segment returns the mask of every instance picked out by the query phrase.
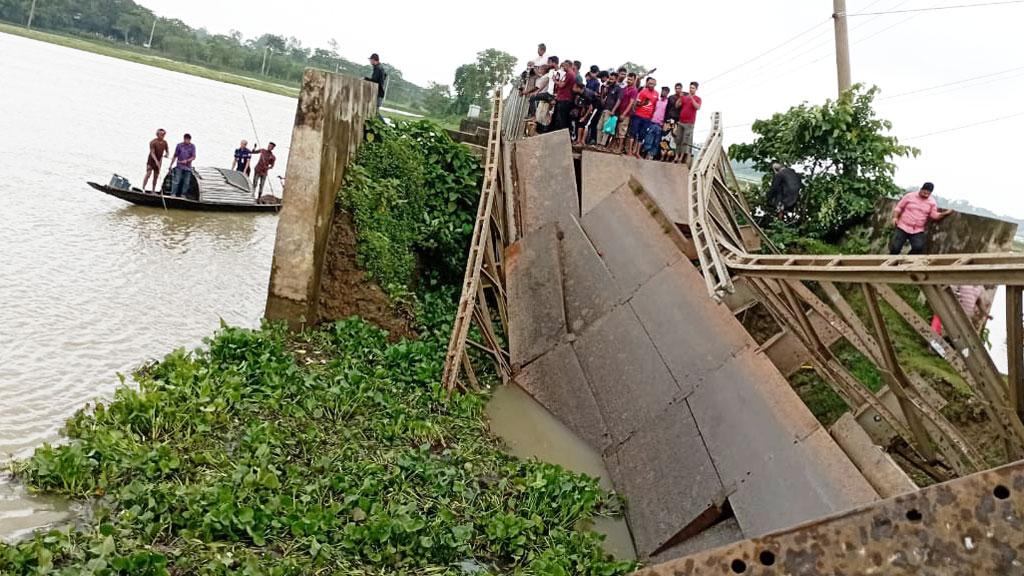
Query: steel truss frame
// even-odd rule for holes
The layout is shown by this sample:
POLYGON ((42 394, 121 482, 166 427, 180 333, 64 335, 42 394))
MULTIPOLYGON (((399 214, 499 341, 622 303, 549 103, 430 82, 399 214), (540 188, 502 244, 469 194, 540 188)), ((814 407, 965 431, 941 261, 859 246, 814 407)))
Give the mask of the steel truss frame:
POLYGON ((1024 457, 1024 352, 1021 293, 1024 282, 1024 255, 1006 253, 908 256, 813 256, 780 254, 754 220, 736 184, 722 141, 721 116, 715 113, 712 128, 691 178, 688 195, 692 233, 710 296, 718 300, 734 290, 734 278, 744 278, 779 325, 793 333, 810 354, 812 366, 853 411, 873 408, 890 432, 884 445, 899 439, 912 449, 910 459, 939 480, 972 473, 986 467, 980 448, 971 444, 926 398, 927 383, 919 376, 902 369, 880 306, 884 300, 923 338, 938 347, 948 362, 970 386, 992 422, 1013 461, 1024 457), (1008 347, 1011 356, 1009 383, 1001 377, 971 323, 946 286, 953 284, 1004 284, 1008 286, 1008 347), (857 380, 828 347, 807 317, 811 311, 821 314, 836 331, 875 366, 898 401, 894 409, 884 404, 878 396, 857 380), (927 323, 892 289, 895 284, 918 285, 950 334, 953 346, 932 335, 927 323), (755 227, 768 254, 750 254, 744 251, 740 223, 755 227), (862 296, 867 310, 867 323, 859 317, 846 297, 852 292, 862 296))

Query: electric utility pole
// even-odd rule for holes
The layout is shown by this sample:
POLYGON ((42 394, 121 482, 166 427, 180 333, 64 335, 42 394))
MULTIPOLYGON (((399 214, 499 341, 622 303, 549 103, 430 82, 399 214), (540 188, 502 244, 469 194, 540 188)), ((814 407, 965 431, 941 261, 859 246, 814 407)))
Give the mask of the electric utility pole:
POLYGON ((158 19, 155 17, 151 28, 151 32, 149 36, 149 40, 147 44, 146 43, 146 47, 151 49, 155 31, 156 24, 158 19))
POLYGON ((31 29, 33 18, 34 20, 34 13, 36 5, 36 0, 32 0, 32 1, 28 18, 26 28, 31 29))
POLYGON ((849 54, 849 45, 847 21, 846 0, 833 0, 834 11, 833 15, 835 30, 836 57, 838 80, 838 90, 840 95, 851 87, 851 76, 849 54))

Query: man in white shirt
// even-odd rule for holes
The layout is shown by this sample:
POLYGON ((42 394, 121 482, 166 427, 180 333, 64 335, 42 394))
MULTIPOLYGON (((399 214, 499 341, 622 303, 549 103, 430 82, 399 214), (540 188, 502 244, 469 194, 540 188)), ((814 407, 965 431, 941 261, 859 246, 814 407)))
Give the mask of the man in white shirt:
POLYGON ((543 43, 539 43, 537 50, 538 55, 535 59, 529 60, 527 64, 528 76, 534 75, 533 70, 538 70, 543 66, 547 64, 546 49, 546 45, 543 43))

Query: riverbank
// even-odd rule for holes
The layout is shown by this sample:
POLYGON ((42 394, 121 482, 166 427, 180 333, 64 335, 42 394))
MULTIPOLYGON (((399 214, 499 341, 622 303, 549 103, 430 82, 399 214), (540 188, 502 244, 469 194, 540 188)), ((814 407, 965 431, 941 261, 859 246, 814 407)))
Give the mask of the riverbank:
POLYGON ((15 470, 17 477, 36 490, 92 501, 95 514, 76 531, 52 531, 12 547, 0 545, 0 573, 20 574, 73 567, 102 566, 130 574, 198 573, 246 570, 260 574, 363 573, 385 569, 453 574, 462 571, 592 574, 619 574, 631 569, 632 563, 615 563, 601 550, 601 537, 581 527, 598 518, 618 514, 617 498, 600 489, 596 480, 538 461, 521 461, 505 454, 483 417, 487 395, 477 393, 446 395, 439 385, 446 342, 429 334, 445 334, 444 326, 424 329, 420 340, 389 343, 386 333, 355 318, 294 337, 272 327, 259 330, 224 328, 200 351, 178 351, 136 373, 139 388, 120 387, 112 402, 78 412, 66 425, 70 441, 59 447, 44 446, 15 470))
MULTIPOLYGON (((0 21, 0 32, 58 45, 70 48, 190 75, 289 97, 296 98, 299 92, 298 86, 285 85, 271 80, 224 71, 179 61, 164 57, 147 50, 126 45, 120 46, 107 41, 29 29, 23 27, 0 21)), ((407 114, 421 114, 421 113, 390 102, 386 106, 397 110, 396 118, 400 118, 407 114)))

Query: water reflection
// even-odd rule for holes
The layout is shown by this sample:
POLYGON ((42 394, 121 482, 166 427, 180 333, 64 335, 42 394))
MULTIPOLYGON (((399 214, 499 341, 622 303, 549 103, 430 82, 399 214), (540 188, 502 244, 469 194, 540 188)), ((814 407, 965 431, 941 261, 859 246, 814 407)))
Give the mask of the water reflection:
MULTIPOLYGON (((569 470, 598 478, 602 487, 607 490, 613 489, 609 474, 600 455, 515 384, 495 388, 486 410, 492 432, 503 440, 513 455, 526 459, 532 458, 559 465, 569 470)), ((592 528, 605 536, 605 550, 620 559, 635 559, 636 553, 625 519, 597 518, 592 528)))

